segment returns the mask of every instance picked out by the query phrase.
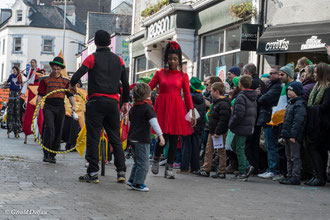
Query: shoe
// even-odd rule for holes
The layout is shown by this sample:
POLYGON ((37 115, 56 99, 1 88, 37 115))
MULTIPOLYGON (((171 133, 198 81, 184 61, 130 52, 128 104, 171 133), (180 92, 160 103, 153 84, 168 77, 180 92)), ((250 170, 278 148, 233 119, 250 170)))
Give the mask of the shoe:
POLYGON ((121 171, 117 173, 117 182, 120 183, 124 183, 126 180, 125 176, 125 172, 123 171, 121 171))
POLYGON ((49 164, 50 163, 54 163, 55 164, 56 163, 56 159, 54 155, 50 155, 48 159, 49 164))
POLYGON ((43 161, 44 162, 49 162, 49 155, 48 154, 44 154, 43 161))
POLYGON ((159 173, 159 162, 157 160, 153 160, 152 163, 151 169, 152 173, 156 175, 157 174, 159 173))
POLYGON ((132 187, 133 183, 129 181, 127 181, 126 184, 130 187, 132 187))
POLYGON ((210 172, 204 171, 206 170, 200 169, 202 170, 197 171, 196 175, 206 177, 210 177, 210 172))
POLYGON ((134 184, 133 186, 132 184, 132 189, 135 190, 143 192, 148 192, 149 190, 148 186, 147 188, 145 184, 141 184, 141 185, 134 184))
POLYGON ((230 161, 228 166, 226 168, 226 173, 229 174, 233 174, 236 170, 237 172, 238 166, 237 161, 230 161))
POLYGON ((309 181, 307 185, 307 182, 306 185, 311 186, 324 186, 326 183, 324 179, 318 178, 314 178, 310 183, 309 181))
POLYGON ((236 175, 235 174, 232 178, 231 176, 231 179, 236 180, 238 180, 247 181, 248 179, 245 174, 240 174, 236 175))
POLYGON ((167 159, 163 160, 159 162, 159 166, 165 166, 166 162, 167 164, 167 159))
POLYGON ((175 176, 173 172, 173 165, 171 164, 166 164, 165 166, 165 170, 164 177, 168 179, 175 179, 175 176))
POLYGON ((281 180, 285 178, 282 174, 277 174, 279 175, 275 175, 272 179, 273 181, 277 181, 281 180))
POLYGON ((226 178, 226 174, 224 173, 218 173, 218 172, 210 177, 213 177, 211 178, 220 179, 225 179, 226 178))
POLYGON ((10 138, 10 132, 7 132, 8 138, 10 138))
POLYGON ((173 165, 173 169, 180 169, 181 165, 180 163, 174 163, 173 165))
POLYGON ((87 175, 81 176, 79 177, 79 181, 82 182, 95 183, 99 183, 98 174, 96 174, 92 176, 88 174, 85 174, 87 175))
POLYGON ((186 170, 179 170, 175 173, 180 174, 186 175, 190 174, 190 171, 186 170))
POLYGON ((246 175, 247 178, 254 172, 255 168, 256 167, 250 166, 249 165, 246 175))
POLYGON ((268 179, 272 178, 276 175, 274 173, 270 172, 266 172, 262 174, 257 175, 259 176, 258 177, 266 179, 268 179))
POLYGON ((306 182, 304 182, 305 185, 309 185, 315 178, 316 177, 312 177, 311 179, 306 182))
POLYGON ((285 178, 279 181, 280 184, 291 185, 299 185, 301 184, 299 179, 295 177, 290 177, 292 178, 285 178))

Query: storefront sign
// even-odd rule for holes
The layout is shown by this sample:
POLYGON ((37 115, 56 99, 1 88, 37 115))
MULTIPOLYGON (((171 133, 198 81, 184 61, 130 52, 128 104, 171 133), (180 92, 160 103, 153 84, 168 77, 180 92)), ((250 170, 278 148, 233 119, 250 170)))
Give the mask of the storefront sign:
POLYGON ((256 51, 257 46, 257 42, 258 32, 259 26, 255 24, 242 24, 241 33, 241 50, 244 51, 256 51))
POLYGON ((166 32, 170 30, 170 17, 168 16, 164 18, 156 22, 155 22, 148 27, 148 39, 151 39, 157 37, 166 32))
POLYGON ((306 50, 310 49, 323 48, 325 47, 326 43, 322 43, 321 40, 323 39, 318 39, 318 37, 316 36, 312 36, 312 37, 306 40, 306 43, 301 45, 301 50, 306 50))
POLYGON ((284 38, 285 39, 278 40, 274 42, 270 42, 266 43, 265 50, 265 51, 269 52, 267 51, 287 51, 289 49, 289 45, 290 41, 289 41, 284 38))

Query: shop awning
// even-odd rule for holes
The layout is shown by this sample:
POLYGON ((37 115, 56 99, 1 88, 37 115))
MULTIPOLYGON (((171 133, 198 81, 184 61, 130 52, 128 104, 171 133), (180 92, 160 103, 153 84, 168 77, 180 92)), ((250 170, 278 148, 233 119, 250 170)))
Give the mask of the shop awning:
POLYGON ((295 24, 283 25, 279 25, 267 28, 260 38, 258 44, 257 53, 262 54, 288 53, 295 52, 303 52, 326 51, 325 45, 330 45, 330 21, 326 21, 324 22, 303 23, 295 24))

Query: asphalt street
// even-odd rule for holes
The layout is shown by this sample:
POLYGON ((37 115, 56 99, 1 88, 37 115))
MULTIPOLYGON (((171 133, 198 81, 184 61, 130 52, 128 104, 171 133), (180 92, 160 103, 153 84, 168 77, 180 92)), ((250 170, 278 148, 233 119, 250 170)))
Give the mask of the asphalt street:
MULTIPOLYGON (((33 141, 33 136, 29 137, 27 145, 23 144, 24 138, 7 138, 6 130, 0 129, 0 219, 90 219, 94 220, 109 219, 168 219, 172 220, 179 219, 197 220, 212 219, 226 220, 233 219, 274 219, 325 220, 330 219, 330 184, 324 187, 290 186, 285 186, 271 180, 265 180, 255 177, 251 177, 248 182, 234 181, 229 179, 223 180, 185 175, 176 175, 176 180, 168 180, 163 178, 164 167, 161 167, 159 175, 148 174, 146 184, 151 190, 147 193, 130 190, 126 185, 117 183, 115 168, 112 164, 106 166, 106 175, 100 178, 100 184, 80 183, 77 178, 86 172, 85 161, 75 152, 57 156, 57 164, 42 163, 42 148, 33 141)), ((133 161, 128 160, 128 176, 133 161)))

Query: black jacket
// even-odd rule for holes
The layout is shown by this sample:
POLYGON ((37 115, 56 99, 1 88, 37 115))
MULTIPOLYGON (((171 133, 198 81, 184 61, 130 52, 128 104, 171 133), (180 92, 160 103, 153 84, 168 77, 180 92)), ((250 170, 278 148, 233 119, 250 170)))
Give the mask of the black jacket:
POLYGON ((200 93, 196 93, 192 94, 192 99, 194 107, 195 108, 196 108, 201 118, 197 119, 197 123, 195 127, 194 128, 194 134, 200 135, 203 131, 205 126, 206 119, 205 118, 206 110, 205 101, 202 94, 200 93))
POLYGON ((267 86, 266 85, 258 76, 259 75, 253 75, 252 78, 252 82, 251 89, 256 90, 258 88, 260 88, 261 92, 261 95, 265 94, 267 90, 267 86))
POLYGON ((298 97, 289 100, 286 109, 284 121, 281 132, 281 137, 288 138, 295 138, 297 141, 302 142, 304 138, 304 134, 307 116, 307 111, 305 102, 303 98, 302 97, 298 97))
POLYGON ((231 110, 230 108, 231 106, 230 99, 226 97, 227 98, 222 98, 215 100, 214 99, 213 107, 210 113, 209 124, 209 130, 210 134, 216 134, 220 135, 222 134, 226 134, 228 130, 228 126, 231 114, 231 110))
POLYGON ((307 126, 306 133, 307 131, 307 138, 309 143, 326 143, 330 141, 330 107, 330 88, 329 88, 325 90, 325 91, 322 99, 320 105, 315 105, 307 108, 308 113, 307 126))
POLYGON ((232 132, 237 135, 242 136, 248 136, 253 134, 254 130, 254 126, 256 121, 257 115, 257 102, 256 102, 258 95, 256 91, 252 90, 242 90, 238 95, 236 99, 234 107, 232 116, 229 123, 229 127, 232 132))
POLYGON ((267 92, 258 99, 258 106, 260 110, 257 122, 257 125, 265 125, 266 123, 270 122, 272 113, 272 107, 276 106, 278 102, 282 89, 282 83, 280 79, 276 79, 278 80, 271 81, 267 89, 267 92))
POLYGON ((95 53, 86 58, 82 65, 71 78, 71 86, 75 86, 78 82, 81 77, 88 72, 88 94, 89 96, 94 93, 109 94, 118 94, 118 91, 120 91, 120 82, 122 83, 123 91, 122 98, 123 102, 129 102, 129 88, 128 77, 123 63, 121 58, 117 55, 111 52, 109 48, 98 48, 95 53))

